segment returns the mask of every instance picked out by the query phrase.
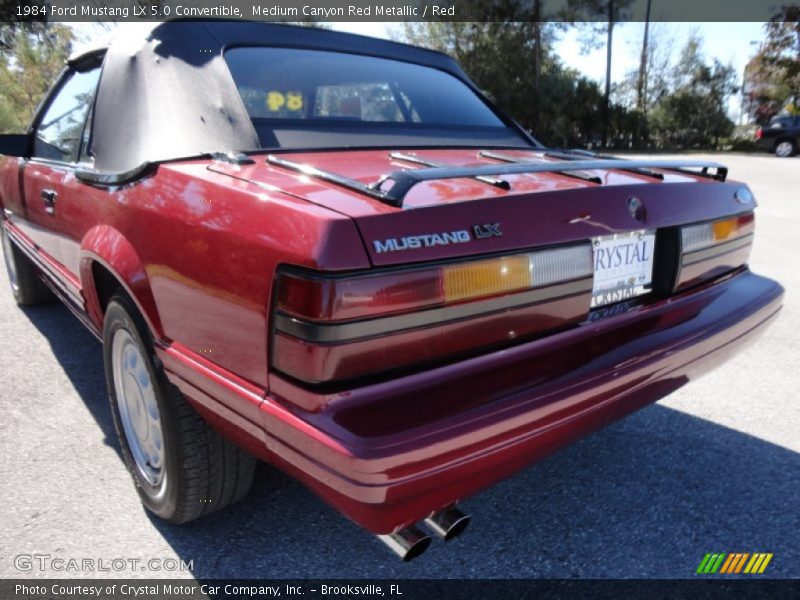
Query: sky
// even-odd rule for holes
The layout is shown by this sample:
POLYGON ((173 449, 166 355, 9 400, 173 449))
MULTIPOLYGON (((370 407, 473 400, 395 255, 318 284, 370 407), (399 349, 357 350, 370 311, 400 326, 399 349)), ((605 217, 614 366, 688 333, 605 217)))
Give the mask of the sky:
MULTIPOLYGON (((692 33, 696 32, 702 41, 704 54, 708 61, 715 58, 726 64, 732 64, 740 80, 747 62, 757 50, 758 44, 764 37, 763 23, 744 22, 702 23, 657 22, 651 24, 651 33, 672 44, 674 56, 678 53, 692 33)), ((612 82, 620 82, 627 73, 638 68, 644 23, 623 23, 615 26, 613 40, 612 82)), ((605 46, 586 54, 582 53, 577 30, 571 27, 555 45, 555 50, 565 65, 572 67, 600 83, 604 82, 606 53, 605 46)), ((332 29, 382 38, 389 38, 403 30, 401 24, 382 22, 335 22, 330 24, 332 29)), ((72 24, 83 39, 109 33, 95 25, 83 23, 72 24)), ((741 118, 741 109, 739 99, 735 96, 729 103, 729 115, 738 123, 741 118)))

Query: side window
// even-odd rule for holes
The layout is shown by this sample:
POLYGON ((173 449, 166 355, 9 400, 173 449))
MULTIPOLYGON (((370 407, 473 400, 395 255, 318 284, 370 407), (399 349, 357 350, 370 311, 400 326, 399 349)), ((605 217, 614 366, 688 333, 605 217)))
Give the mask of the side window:
POLYGON ((65 162, 76 162, 80 154, 86 121, 94 96, 100 73, 100 67, 84 72, 72 72, 52 99, 36 129, 33 152, 33 156, 65 162))

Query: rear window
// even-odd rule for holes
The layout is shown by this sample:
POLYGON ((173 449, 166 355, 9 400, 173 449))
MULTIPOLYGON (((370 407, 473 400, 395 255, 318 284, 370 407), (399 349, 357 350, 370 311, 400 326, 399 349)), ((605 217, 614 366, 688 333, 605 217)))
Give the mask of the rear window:
POLYGON ((481 130, 502 132, 501 137, 519 138, 519 134, 507 127, 491 108, 463 82, 450 74, 433 68, 395 60, 337 52, 267 47, 230 48, 225 57, 237 89, 261 139, 262 147, 292 146, 292 142, 309 141, 309 137, 287 135, 288 131, 333 130, 338 128, 343 136, 342 145, 370 145, 376 142, 363 136, 371 131, 413 134, 436 139, 438 129, 442 138, 453 138, 453 131, 481 130))

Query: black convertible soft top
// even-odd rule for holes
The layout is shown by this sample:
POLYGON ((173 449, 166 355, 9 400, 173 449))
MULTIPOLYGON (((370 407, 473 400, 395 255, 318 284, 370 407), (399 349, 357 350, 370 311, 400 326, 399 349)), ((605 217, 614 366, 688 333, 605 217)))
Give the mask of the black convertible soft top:
MULTIPOLYGON (((123 26, 105 51, 103 70, 95 102, 91 148, 95 158, 95 172, 84 173, 85 178, 112 182, 126 179, 125 172, 137 171, 147 164, 215 152, 255 149, 259 147, 258 137, 223 58, 223 51, 236 46, 274 46, 349 52, 416 63, 448 72, 475 88, 454 60, 444 54, 395 42, 313 28, 261 23, 221 21, 171 21, 163 23, 123 26)), ((78 69, 95 65, 104 52, 102 48, 94 48, 70 58, 70 64, 78 69)))

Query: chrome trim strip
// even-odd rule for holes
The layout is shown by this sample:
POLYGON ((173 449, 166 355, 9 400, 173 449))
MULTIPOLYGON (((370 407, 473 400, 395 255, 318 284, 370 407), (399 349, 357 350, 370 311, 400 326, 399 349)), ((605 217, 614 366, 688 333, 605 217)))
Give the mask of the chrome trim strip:
POLYGON ((586 293, 588 301, 593 285, 593 276, 577 280, 482 301, 435 308, 417 312, 353 322, 339 323, 317 323, 307 321, 278 312, 275 316, 275 326, 277 330, 308 342, 323 344, 337 344, 449 322, 513 308, 518 308, 551 300, 586 293))
POLYGON ((682 266, 690 266, 746 247, 752 244, 754 235, 751 233, 727 242, 702 249, 682 254, 682 266))

